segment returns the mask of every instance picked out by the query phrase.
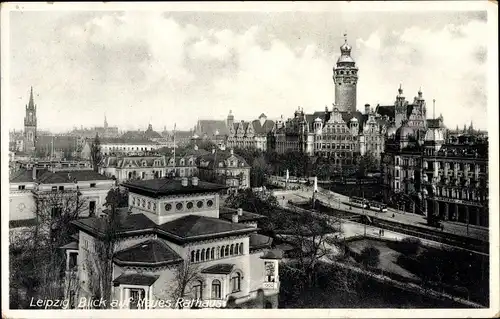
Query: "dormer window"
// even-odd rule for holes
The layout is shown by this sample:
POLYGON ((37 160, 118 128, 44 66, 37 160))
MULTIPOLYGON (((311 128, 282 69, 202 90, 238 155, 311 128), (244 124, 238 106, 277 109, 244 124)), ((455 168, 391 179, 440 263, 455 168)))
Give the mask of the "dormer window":
POLYGON ((142 163, 143 167, 146 167, 147 164, 146 161, 143 161, 142 163))

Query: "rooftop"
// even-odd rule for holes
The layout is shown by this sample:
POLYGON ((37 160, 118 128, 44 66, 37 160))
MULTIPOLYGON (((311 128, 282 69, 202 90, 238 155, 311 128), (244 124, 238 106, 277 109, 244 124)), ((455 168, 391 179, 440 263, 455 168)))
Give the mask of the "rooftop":
POLYGON ((125 265, 132 266, 161 266, 181 262, 183 259, 162 240, 151 239, 115 253, 114 260, 116 264, 121 266, 125 265))
POLYGON ((114 285, 117 286, 123 284, 132 285, 147 286, 151 286, 159 277, 160 276, 156 275, 134 274, 123 274, 113 280, 114 285))
POLYGON ((182 179, 160 178, 157 179, 145 180, 136 180, 124 183, 123 186, 128 188, 132 192, 152 197, 156 197, 168 195, 183 194, 190 194, 203 193, 216 192, 227 189, 227 186, 207 182, 198 180, 198 185, 192 185, 192 179, 188 179, 188 186, 182 186, 182 179))
MULTIPOLYGON (((241 224, 232 223, 221 219, 194 215, 188 215, 166 223, 158 225, 143 214, 129 214, 126 208, 120 211, 117 230, 117 236, 124 236, 145 233, 155 233, 175 242, 185 242, 207 238, 213 238, 257 231, 254 227, 241 224)), ((79 228, 96 236, 104 236, 106 228, 106 218, 90 217, 73 221, 72 223, 79 228)))
POLYGON ((208 267, 200 271, 202 272, 200 273, 217 274, 226 274, 226 275, 231 273, 234 267, 234 264, 215 264, 215 265, 208 267))

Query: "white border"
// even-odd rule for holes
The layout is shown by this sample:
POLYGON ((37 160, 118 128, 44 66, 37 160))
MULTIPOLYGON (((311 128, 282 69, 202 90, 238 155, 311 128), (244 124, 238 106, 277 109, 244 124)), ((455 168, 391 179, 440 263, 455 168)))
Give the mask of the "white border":
POLYGON ((499 210, 498 195, 499 191, 498 170, 498 83, 498 19, 497 2, 471 1, 365 2, 355 2, 225 2, 221 3, 210 2, 156 3, 149 2, 131 3, 26 3, 20 2, 2 3, 1 8, 1 99, 2 107, 1 126, 1 156, 2 220, 2 309, 8 309, 8 210, 8 143, 9 120, 7 104, 9 100, 9 15, 10 11, 26 10, 35 11, 122 11, 130 10, 141 11, 161 10, 166 11, 242 11, 246 12, 267 11, 299 11, 318 12, 333 11, 338 12, 369 11, 373 12, 392 11, 472 11, 476 10, 487 11, 489 47, 488 52, 488 128, 490 144, 489 158, 490 220, 490 289, 491 303, 489 309, 334 309, 317 309, 235 310, 125 310, 92 311, 88 310, 2 310, 2 317, 11 318, 117 318, 135 318, 139 317, 156 318, 174 317, 185 318, 254 318, 258 317, 273 318, 302 318, 313 317, 320 318, 343 317, 376 318, 394 318, 423 317, 435 318, 454 317, 499 317, 499 287, 499 210))

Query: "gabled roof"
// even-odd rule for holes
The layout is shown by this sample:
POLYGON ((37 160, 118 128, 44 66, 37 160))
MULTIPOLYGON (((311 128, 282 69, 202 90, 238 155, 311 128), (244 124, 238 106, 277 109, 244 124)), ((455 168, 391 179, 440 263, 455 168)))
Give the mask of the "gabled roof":
MULTIPOLYGON (((261 125, 260 120, 253 120, 252 123, 254 128, 255 134, 267 134, 270 132, 271 132, 275 125, 275 122, 271 120, 266 120, 263 125, 261 125)), ((264 115, 263 113, 261 116, 264 115)))
POLYGON ((148 196, 155 197, 178 194, 191 194, 215 192, 227 189, 226 185, 220 185, 199 180, 197 185, 192 185, 192 179, 188 179, 188 183, 187 186, 182 186, 182 179, 162 178, 156 178, 158 179, 142 180, 135 180, 123 183, 122 186, 127 187, 132 192, 148 196))
POLYGON ((157 275, 135 274, 123 274, 113 280, 113 284, 116 286, 124 284, 129 285, 150 286, 160 277, 157 275))
POLYGON ((233 271, 234 267, 234 264, 216 264, 201 270, 201 273, 214 274, 229 274, 233 271))
POLYGON ((124 266, 124 265, 131 266, 160 266, 182 262, 183 260, 175 251, 171 249, 165 241, 156 239, 151 239, 115 253, 113 260, 117 265, 124 266))

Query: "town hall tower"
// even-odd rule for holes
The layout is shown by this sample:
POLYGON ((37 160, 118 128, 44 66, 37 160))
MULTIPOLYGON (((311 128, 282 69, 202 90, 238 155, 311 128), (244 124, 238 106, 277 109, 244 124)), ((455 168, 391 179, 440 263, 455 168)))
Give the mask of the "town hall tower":
POLYGON ((356 112, 356 107, 357 83, 358 77, 358 69, 355 64, 355 62, 351 56, 351 47, 347 42, 346 34, 344 34, 345 38, 345 43, 340 47, 341 53, 336 65, 333 69, 333 78, 335 86, 335 107, 339 109, 339 111, 345 111, 356 112))

